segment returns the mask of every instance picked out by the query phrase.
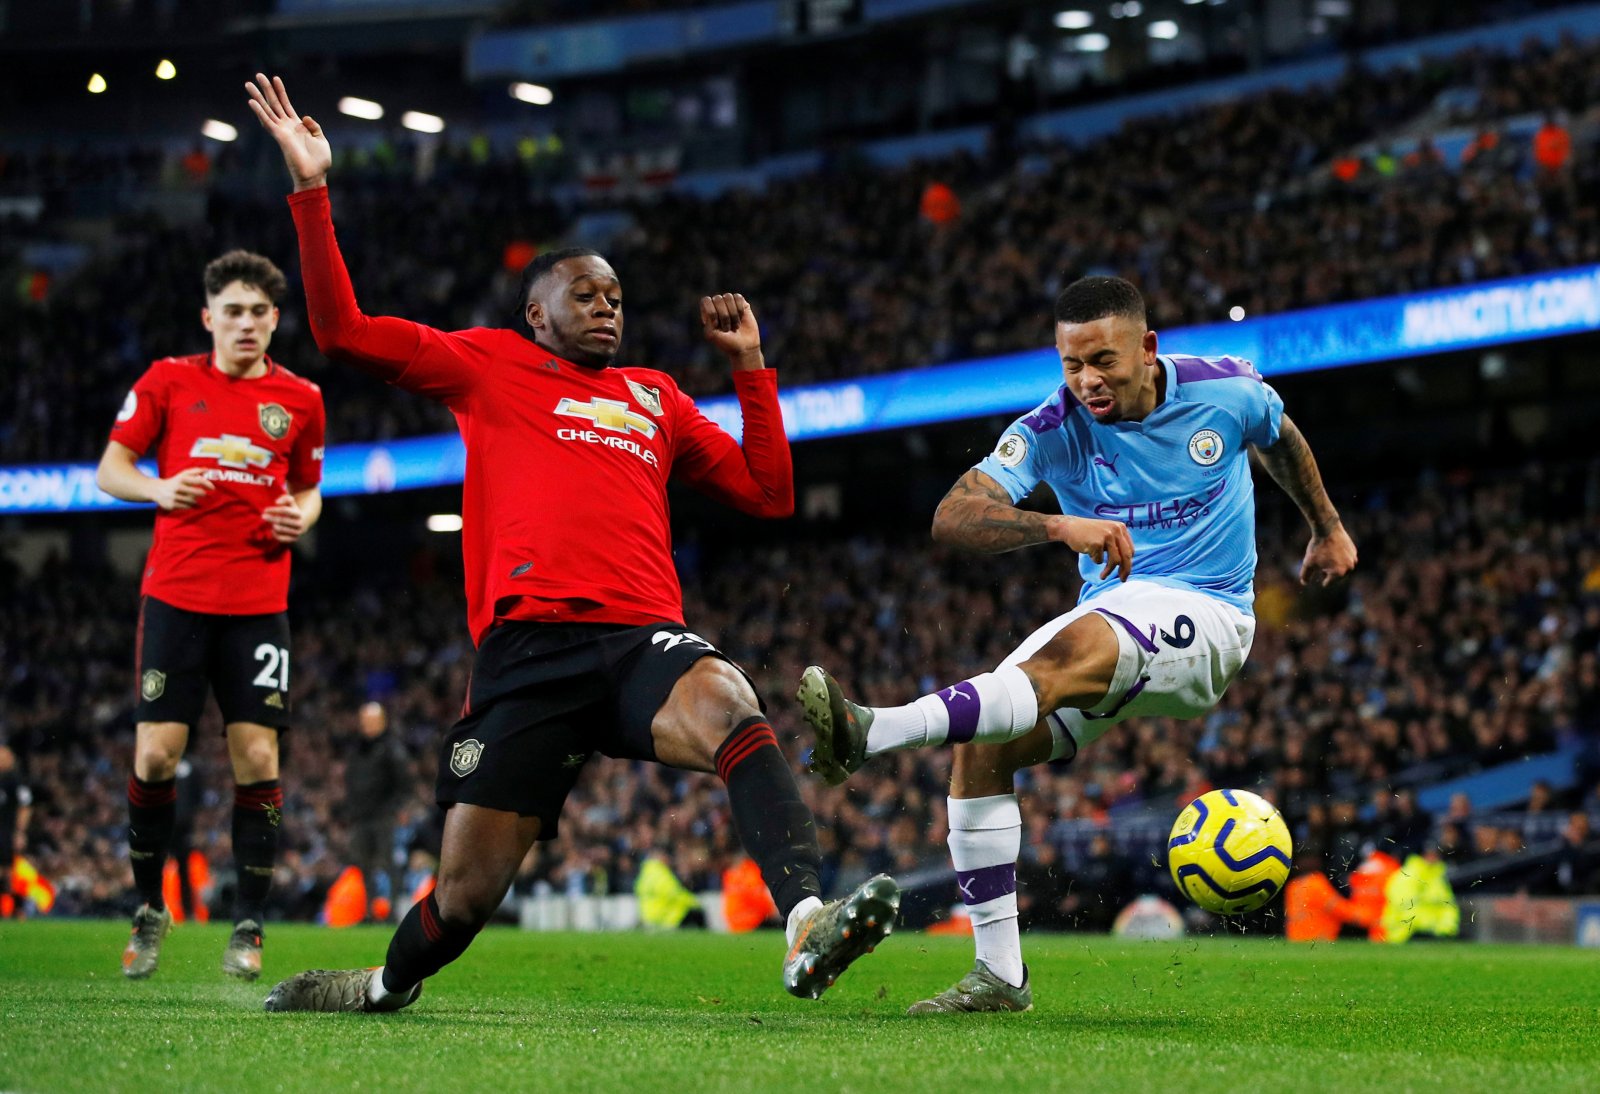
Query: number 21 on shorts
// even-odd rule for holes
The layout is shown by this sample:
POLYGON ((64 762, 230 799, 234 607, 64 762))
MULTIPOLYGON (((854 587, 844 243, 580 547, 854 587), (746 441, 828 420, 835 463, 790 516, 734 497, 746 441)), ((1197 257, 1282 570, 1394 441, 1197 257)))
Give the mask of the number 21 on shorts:
POLYGON ((256 686, 288 692, 289 652, 287 648, 268 643, 260 643, 253 652, 256 661, 263 662, 263 666, 254 679, 252 683, 256 686))

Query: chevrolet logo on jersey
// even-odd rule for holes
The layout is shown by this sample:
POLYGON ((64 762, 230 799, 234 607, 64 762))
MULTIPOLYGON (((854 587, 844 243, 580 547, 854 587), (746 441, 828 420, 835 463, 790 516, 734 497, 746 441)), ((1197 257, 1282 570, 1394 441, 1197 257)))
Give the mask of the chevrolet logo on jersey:
POLYGON ((265 468, 271 463, 274 455, 272 451, 253 443, 248 437, 224 433, 220 438, 210 437, 196 439, 191 451, 190 457, 208 458, 216 460, 222 467, 244 469, 252 467, 265 468))
POLYGON ((555 409, 557 414, 587 419, 602 429, 625 433, 629 430, 637 431, 648 439, 653 438, 658 426, 647 417, 631 409, 626 402, 595 397, 584 404, 570 398, 563 398, 555 409))

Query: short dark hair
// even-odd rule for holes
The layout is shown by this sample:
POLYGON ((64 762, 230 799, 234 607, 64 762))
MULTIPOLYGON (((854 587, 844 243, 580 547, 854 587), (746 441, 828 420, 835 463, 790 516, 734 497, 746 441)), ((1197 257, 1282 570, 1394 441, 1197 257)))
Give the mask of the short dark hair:
POLYGON ((264 256, 241 249, 234 249, 206 264, 203 280, 207 296, 214 296, 235 281, 257 288, 276 305, 287 293, 287 279, 281 270, 269 259, 264 256))
POLYGON ((529 293, 536 283, 554 268, 560 262, 571 258, 588 257, 605 258, 598 251, 584 247, 569 247, 541 253, 525 265, 520 278, 516 299, 513 303, 513 324, 516 330, 529 331, 525 315, 529 293))
POLYGON ((1054 306, 1055 322, 1073 324, 1090 322, 1109 317, 1124 317, 1136 319, 1143 323, 1146 317, 1146 306, 1143 296, 1131 282, 1117 277, 1092 276, 1082 278, 1068 285, 1058 294, 1054 306))

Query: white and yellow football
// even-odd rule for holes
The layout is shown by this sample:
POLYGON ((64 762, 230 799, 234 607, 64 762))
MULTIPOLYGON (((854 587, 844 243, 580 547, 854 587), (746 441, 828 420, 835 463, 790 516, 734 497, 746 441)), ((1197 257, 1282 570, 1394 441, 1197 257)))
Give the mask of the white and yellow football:
POLYGON ((1178 817, 1168 839, 1168 867, 1178 888, 1202 909, 1221 915, 1241 914, 1259 909, 1276 897, 1290 874, 1293 841, 1282 817, 1270 803, 1248 790, 1212 790, 1191 802, 1178 817))

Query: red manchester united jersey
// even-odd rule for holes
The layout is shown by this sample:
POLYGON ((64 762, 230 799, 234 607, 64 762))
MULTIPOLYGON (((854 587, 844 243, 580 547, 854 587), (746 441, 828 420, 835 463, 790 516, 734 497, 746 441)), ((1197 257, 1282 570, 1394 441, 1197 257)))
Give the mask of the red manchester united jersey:
POLYGON ((144 571, 142 592, 185 610, 216 614, 259 614, 286 610, 291 550, 274 539, 262 513, 283 494, 317 485, 321 479, 325 418, 319 387, 269 360, 265 375, 250 379, 233 378, 213 366, 211 353, 156 361, 132 387, 109 436, 142 456, 154 447, 160 477, 168 478, 189 467, 199 467, 214 486, 194 508, 156 512, 154 541, 144 571))
POLYGON ((513 330, 483 328, 449 333, 397 319, 361 315, 333 234, 326 188, 290 197, 298 229, 311 328, 323 352, 447 405, 456 416, 467 454, 463 501, 463 545, 470 629, 477 642, 497 619, 638 624, 682 620, 682 597, 671 554, 667 483, 672 476, 758 517, 788 515, 793 509, 792 468, 772 369, 734 373, 745 422, 743 446, 704 416, 666 373, 640 368, 587 368, 556 357, 513 330))

